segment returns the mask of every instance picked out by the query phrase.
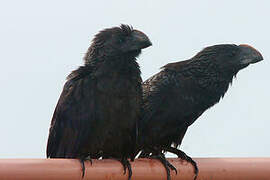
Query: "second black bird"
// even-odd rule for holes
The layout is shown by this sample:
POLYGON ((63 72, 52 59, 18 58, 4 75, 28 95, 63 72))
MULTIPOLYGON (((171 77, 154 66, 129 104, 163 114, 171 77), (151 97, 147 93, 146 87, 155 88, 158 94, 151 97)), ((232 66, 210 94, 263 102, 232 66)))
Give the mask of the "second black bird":
POLYGON ((223 97, 234 77, 241 69, 245 68, 250 64, 263 60, 262 55, 256 50, 250 46, 244 45, 223 44, 208 47, 204 49, 189 60, 172 63, 165 65, 160 72, 150 78, 143 83, 143 117, 139 124, 139 150, 143 150, 140 157, 147 157, 151 156, 159 159, 165 165, 167 172, 167 178, 170 179, 170 172, 169 168, 176 170, 165 158, 163 151, 168 151, 176 154, 181 158, 187 160, 193 164, 197 176, 198 170, 195 162, 181 150, 174 148, 181 145, 184 136, 189 126, 209 108, 216 104, 223 97))

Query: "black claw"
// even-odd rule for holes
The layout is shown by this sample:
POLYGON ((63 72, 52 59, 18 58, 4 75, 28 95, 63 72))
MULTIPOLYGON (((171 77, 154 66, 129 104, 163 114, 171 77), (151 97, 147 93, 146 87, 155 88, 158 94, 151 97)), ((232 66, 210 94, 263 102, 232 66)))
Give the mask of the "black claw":
POLYGON ((195 172, 194 180, 196 180, 198 175, 199 169, 198 171, 197 163, 193 160, 191 158, 191 161, 188 161, 193 165, 194 169, 194 174, 195 172))
POLYGON ((125 175, 126 174, 127 164, 125 164, 122 160, 121 162, 123 166, 124 172, 123 174, 125 175))
POLYGON ((178 157, 182 159, 187 161, 187 162, 191 163, 194 169, 194 175, 195 173, 194 180, 196 180, 196 179, 198 175, 198 170, 199 172, 197 165, 197 164, 192 158, 187 155, 182 151, 181 151, 180 155, 178 157))
POLYGON ((178 173, 177 169, 168 161, 167 160, 168 165, 171 170, 175 171, 176 175, 178 173))
POLYGON ((182 151, 176 148, 170 147, 169 147, 165 149, 167 151, 175 154, 179 157, 177 158, 182 158, 180 159, 185 160, 190 163, 191 163, 194 169, 194 180, 196 180, 198 175, 199 170, 198 169, 197 163, 190 157, 187 155, 182 151))
POLYGON ((128 180, 131 180, 132 175, 132 171, 130 163, 128 161, 128 167, 127 165, 129 173, 128 178, 128 180))
POLYGON ((91 166, 93 162, 92 161, 91 157, 89 156, 86 157, 84 157, 80 158, 80 161, 82 169, 82 178, 84 178, 85 174, 85 165, 84 161, 88 160, 89 162, 90 160, 91 166))
POLYGON ((128 169, 128 180, 131 180, 132 175, 132 171, 130 162, 125 158, 121 158, 123 159, 119 160, 123 166, 124 170, 124 176, 126 173, 126 169, 128 169))
POLYGON ((166 160, 165 156, 162 154, 157 154, 159 155, 154 155, 148 158, 156 159, 160 161, 163 165, 166 171, 167 175, 167 180, 171 180, 171 176, 170 169, 175 171, 176 175, 177 174, 177 170, 170 162, 166 160))
POLYGON ((85 168, 84 159, 80 159, 81 166, 82 170, 82 178, 84 178, 85 172, 85 168))
POLYGON ((160 155, 163 160, 171 170, 175 171, 176 175, 178 173, 177 169, 166 159, 164 154, 162 154, 160 155))
POLYGON ((171 180, 171 176, 170 169, 169 169, 167 164, 162 161, 160 161, 163 165, 165 168, 167 176, 167 180, 171 180))

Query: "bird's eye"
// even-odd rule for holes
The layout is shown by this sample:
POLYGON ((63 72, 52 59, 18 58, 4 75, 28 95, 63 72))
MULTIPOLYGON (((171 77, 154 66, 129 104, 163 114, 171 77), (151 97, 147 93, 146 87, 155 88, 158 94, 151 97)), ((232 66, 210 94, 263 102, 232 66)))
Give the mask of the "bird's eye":
POLYGON ((229 57, 232 57, 236 55, 236 52, 232 51, 229 55, 229 57))

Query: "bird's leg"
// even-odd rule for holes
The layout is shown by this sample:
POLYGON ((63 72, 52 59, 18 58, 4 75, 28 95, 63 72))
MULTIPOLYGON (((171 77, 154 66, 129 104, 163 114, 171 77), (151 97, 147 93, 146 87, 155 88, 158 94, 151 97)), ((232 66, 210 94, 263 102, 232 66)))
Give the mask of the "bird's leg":
POLYGON ((161 152, 157 152, 159 153, 155 153, 148 158, 150 158, 159 160, 163 165, 165 168, 167 175, 167 180, 171 180, 170 169, 175 171, 176 175, 177 173, 177 169, 168 161, 167 160, 165 157, 165 155, 161 152))
POLYGON ((177 169, 168 161, 167 160, 165 157, 165 156, 164 152, 163 154, 161 150, 155 149, 156 152, 152 155, 156 155, 155 154, 160 156, 163 160, 165 163, 166 161, 166 163, 170 169, 175 171, 176 175, 177 173, 177 169))
POLYGON ((122 157, 124 158, 118 159, 116 160, 120 161, 123 166, 124 170, 124 174, 126 174, 126 169, 128 169, 128 174, 129 172, 128 176, 128 180, 131 180, 132 172, 131 165, 127 158, 126 158, 122 157))
POLYGON ((90 161, 91 165, 92 165, 93 162, 90 156, 88 156, 85 158, 85 162, 86 160, 90 161))
POLYGON ((157 156, 160 156, 160 160, 164 162, 163 164, 165 164, 166 163, 170 169, 175 171, 176 175, 177 173, 177 169, 166 159, 164 154, 162 153, 161 153, 157 156))
POLYGON ((175 154, 179 157, 177 158, 182 158, 180 159, 185 160, 190 163, 191 163, 194 169, 195 177, 194 175, 194 180, 196 180, 199 171, 196 163, 192 158, 187 155, 182 151, 176 148, 171 147, 167 147, 165 148, 164 149, 164 150, 175 154))
POLYGON ((82 158, 78 159, 80 160, 82 172, 82 178, 84 178, 85 172, 85 168, 84 159, 82 158))
POLYGON ((84 161, 89 160, 92 166, 92 160, 90 156, 89 155, 87 156, 83 156, 79 158, 81 159, 79 159, 81 164, 82 172, 82 178, 84 178, 85 172, 85 165, 84 161))

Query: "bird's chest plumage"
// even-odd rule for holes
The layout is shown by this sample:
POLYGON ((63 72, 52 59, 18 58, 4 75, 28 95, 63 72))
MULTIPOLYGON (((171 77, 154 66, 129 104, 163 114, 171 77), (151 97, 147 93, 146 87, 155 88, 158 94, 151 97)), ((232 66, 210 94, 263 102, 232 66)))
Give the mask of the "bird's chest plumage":
POLYGON ((101 76, 97 77, 96 82, 96 115, 97 122, 96 126, 98 130, 103 132, 100 138, 103 143, 103 151, 107 153, 114 151, 119 153, 124 146, 130 146, 126 144, 131 142, 130 138, 133 129, 136 123, 140 116, 140 108, 142 97, 141 80, 139 75, 135 76, 126 73, 120 72, 109 72, 101 76))
POLYGON ((97 91, 100 95, 98 99, 104 108, 106 108, 110 115, 111 114, 119 114, 118 116, 124 117, 126 118, 133 114, 132 113, 133 109, 136 112, 140 103, 141 99, 141 91, 139 78, 134 78, 122 73, 114 72, 100 78, 101 79, 97 81, 97 91))
POLYGON ((130 77, 129 76, 124 74, 120 74, 115 72, 116 73, 111 73, 105 76, 99 78, 97 82, 97 90, 104 93, 117 96, 130 96, 131 94, 135 94, 134 95, 138 93, 138 79, 130 77))
POLYGON ((122 117, 126 116, 126 117, 130 116, 129 113, 131 113, 130 111, 138 109, 138 105, 140 102, 141 94, 140 77, 132 76, 130 74, 119 72, 111 72, 103 76, 98 79, 97 84, 97 92, 100 93, 101 97, 101 102, 103 106, 109 109, 110 114, 114 114, 114 113, 118 114, 122 117))

